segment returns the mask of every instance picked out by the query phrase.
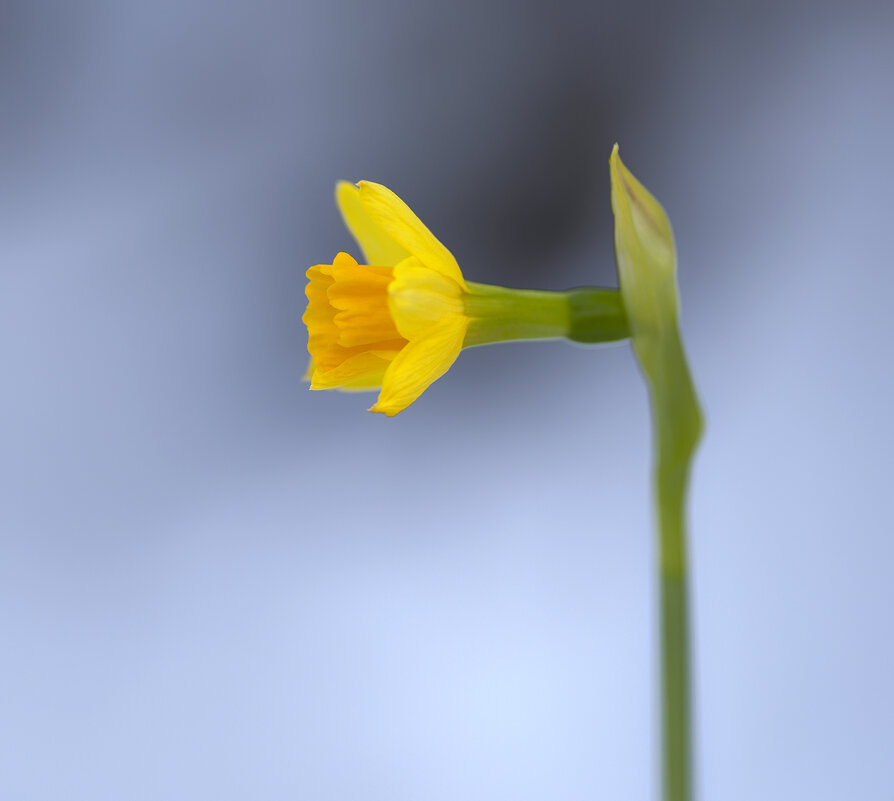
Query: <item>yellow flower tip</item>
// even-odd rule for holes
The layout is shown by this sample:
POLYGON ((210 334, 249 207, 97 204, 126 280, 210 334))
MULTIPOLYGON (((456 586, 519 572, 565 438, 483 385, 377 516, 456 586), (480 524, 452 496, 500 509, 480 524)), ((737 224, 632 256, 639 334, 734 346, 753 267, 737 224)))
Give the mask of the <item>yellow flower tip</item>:
POLYGON ((385 408, 381 404, 377 403, 371 407, 366 411, 373 413, 383 414, 388 417, 393 417, 404 409, 385 408))
POLYGON ((345 225, 358 243, 367 264, 393 266, 410 255, 406 249, 384 232, 368 215, 361 202, 359 186, 347 181, 339 181, 336 185, 335 197, 345 225))

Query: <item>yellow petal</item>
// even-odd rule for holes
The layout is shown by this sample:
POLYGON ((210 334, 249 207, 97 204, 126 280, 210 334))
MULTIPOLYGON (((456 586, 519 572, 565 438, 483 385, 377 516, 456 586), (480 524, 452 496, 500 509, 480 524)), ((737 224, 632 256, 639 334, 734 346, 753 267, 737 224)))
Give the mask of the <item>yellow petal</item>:
POLYGON ((423 265, 417 258, 411 257, 394 268, 394 278, 388 289, 388 307, 398 332, 406 339, 414 339, 440 321, 463 314, 462 288, 452 279, 423 265))
POLYGON ((316 390, 350 388, 359 388, 366 389, 380 386, 390 362, 397 352, 384 353, 374 353, 366 351, 350 356, 332 369, 324 370, 316 369, 311 379, 311 389, 316 390))
POLYGON ((365 212, 375 225, 411 254, 415 256, 428 267, 452 279, 461 286, 465 287, 463 276, 455 259, 448 249, 438 240, 399 197, 382 185, 362 180, 358 185, 360 193, 360 201, 365 212))
POLYGON ((468 322, 464 316, 455 316, 435 324, 425 335, 405 346, 392 362, 385 373, 381 392, 377 402, 369 411, 394 416, 415 401, 430 385, 447 371, 456 359, 462 347, 468 322))
POLYGON ((408 252, 392 238, 384 233, 372 220, 364 209, 360 199, 360 191, 357 186, 346 181, 340 181, 336 188, 336 200, 346 226, 354 237, 361 249, 367 264, 379 266, 393 266, 408 256, 408 252))
POLYGON ((362 379, 337 387, 336 390, 341 392, 354 393, 373 391, 379 390, 381 387, 385 371, 388 367, 386 362, 381 371, 374 374, 370 374, 362 379))
MULTIPOLYGON (((331 387, 337 391, 350 392, 357 392, 374 391, 381 388, 384 375, 390 360, 384 358, 381 365, 376 365, 377 369, 364 375, 364 377, 337 387, 331 387)), ((309 383, 313 382, 314 370, 313 360, 311 358, 302 380, 309 383)))

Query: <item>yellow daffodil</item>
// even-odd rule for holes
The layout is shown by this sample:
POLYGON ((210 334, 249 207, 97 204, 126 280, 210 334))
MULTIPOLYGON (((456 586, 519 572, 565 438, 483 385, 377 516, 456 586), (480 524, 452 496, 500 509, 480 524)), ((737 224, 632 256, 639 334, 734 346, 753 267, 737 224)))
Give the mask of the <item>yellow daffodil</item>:
POLYGON ((451 367, 463 347, 510 340, 566 337, 585 342, 606 341, 627 336, 626 318, 617 291, 589 288, 566 293, 508 289, 467 282, 452 254, 393 192, 379 184, 363 181, 356 185, 340 182, 335 196, 345 222, 362 249, 367 264, 360 264, 346 253, 339 253, 331 264, 316 265, 307 271, 307 309, 302 319, 308 328, 311 363, 307 375, 313 389, 367 390, 381 388, 378 400, 370 410, 392 416, 406 408, 451 367))
POLYGON ((343 252, 331 264, 308 269, 308 307, 303 319, 308 328, 312 367, 309 373, 312 389, 382 389, 372 410, 392 416, 408 406, 453 364, 463 345, 469 321, 461 298, 468 289, 455 258, 394 193, 381 185, 364 181, 357 185, 339 183, 336 196, 346 224, 357 239, 370 265, 361 265, 343 252))

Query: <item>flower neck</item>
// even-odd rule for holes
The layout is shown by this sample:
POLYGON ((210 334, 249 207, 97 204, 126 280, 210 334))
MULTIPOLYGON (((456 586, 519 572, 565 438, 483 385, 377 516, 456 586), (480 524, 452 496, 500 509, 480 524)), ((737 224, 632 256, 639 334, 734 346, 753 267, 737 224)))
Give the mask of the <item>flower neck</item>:
POLYGON ((589 287, 574 289, 567 292, 510 289, 489 285, 468 283, 469 292, 463 296, 464 312, 470 321, 463 347, 509 341, 563 338, 586 343, 615 341, 629 337, 627 320, 620 294, 617 290, 589 287))

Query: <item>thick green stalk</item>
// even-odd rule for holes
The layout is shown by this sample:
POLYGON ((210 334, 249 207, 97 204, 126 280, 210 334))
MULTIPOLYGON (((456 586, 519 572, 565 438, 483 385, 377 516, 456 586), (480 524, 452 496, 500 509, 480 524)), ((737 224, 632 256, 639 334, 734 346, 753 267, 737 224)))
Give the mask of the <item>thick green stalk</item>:
POLYGON ((666 801, 689 801, 692 797, 692 749, 689 649, 688 564, 685 516, 689 464, 701 430, 701 417, 686 364, 677 337, 665 351, 664 358, 670 367, 657 382, 649 381, 655 431, 655 455, 654 486, 658 531, 658 558, 660 594, 663 772, 663 795, 666 801))
POLYGON ((662 571, 661 578, 662 685, 663 709, 663 730, 662 735, 664 759, 663 774, 663 796, 668 801, 687 801, 692 798, 690 702, 688 645, 688 598, 686 576, 673 576, 662 571))
POLYGON ((690 695, 687 549, 685 527, 685 505, 690 464, 702 430, 702 415, 683 349, 678 322, 679 301, 676 280, 676 249, 669 221, 661 205, 621 162, 616 144, 611 156, 612 204, 615 217, 615 245, 621 291, 630 322, 633 347, 648 388, 653 423, 654 493, 658 531, 658 565, 660 592, 663 797, 666 801, 689 801, 693 798, 690 695))

